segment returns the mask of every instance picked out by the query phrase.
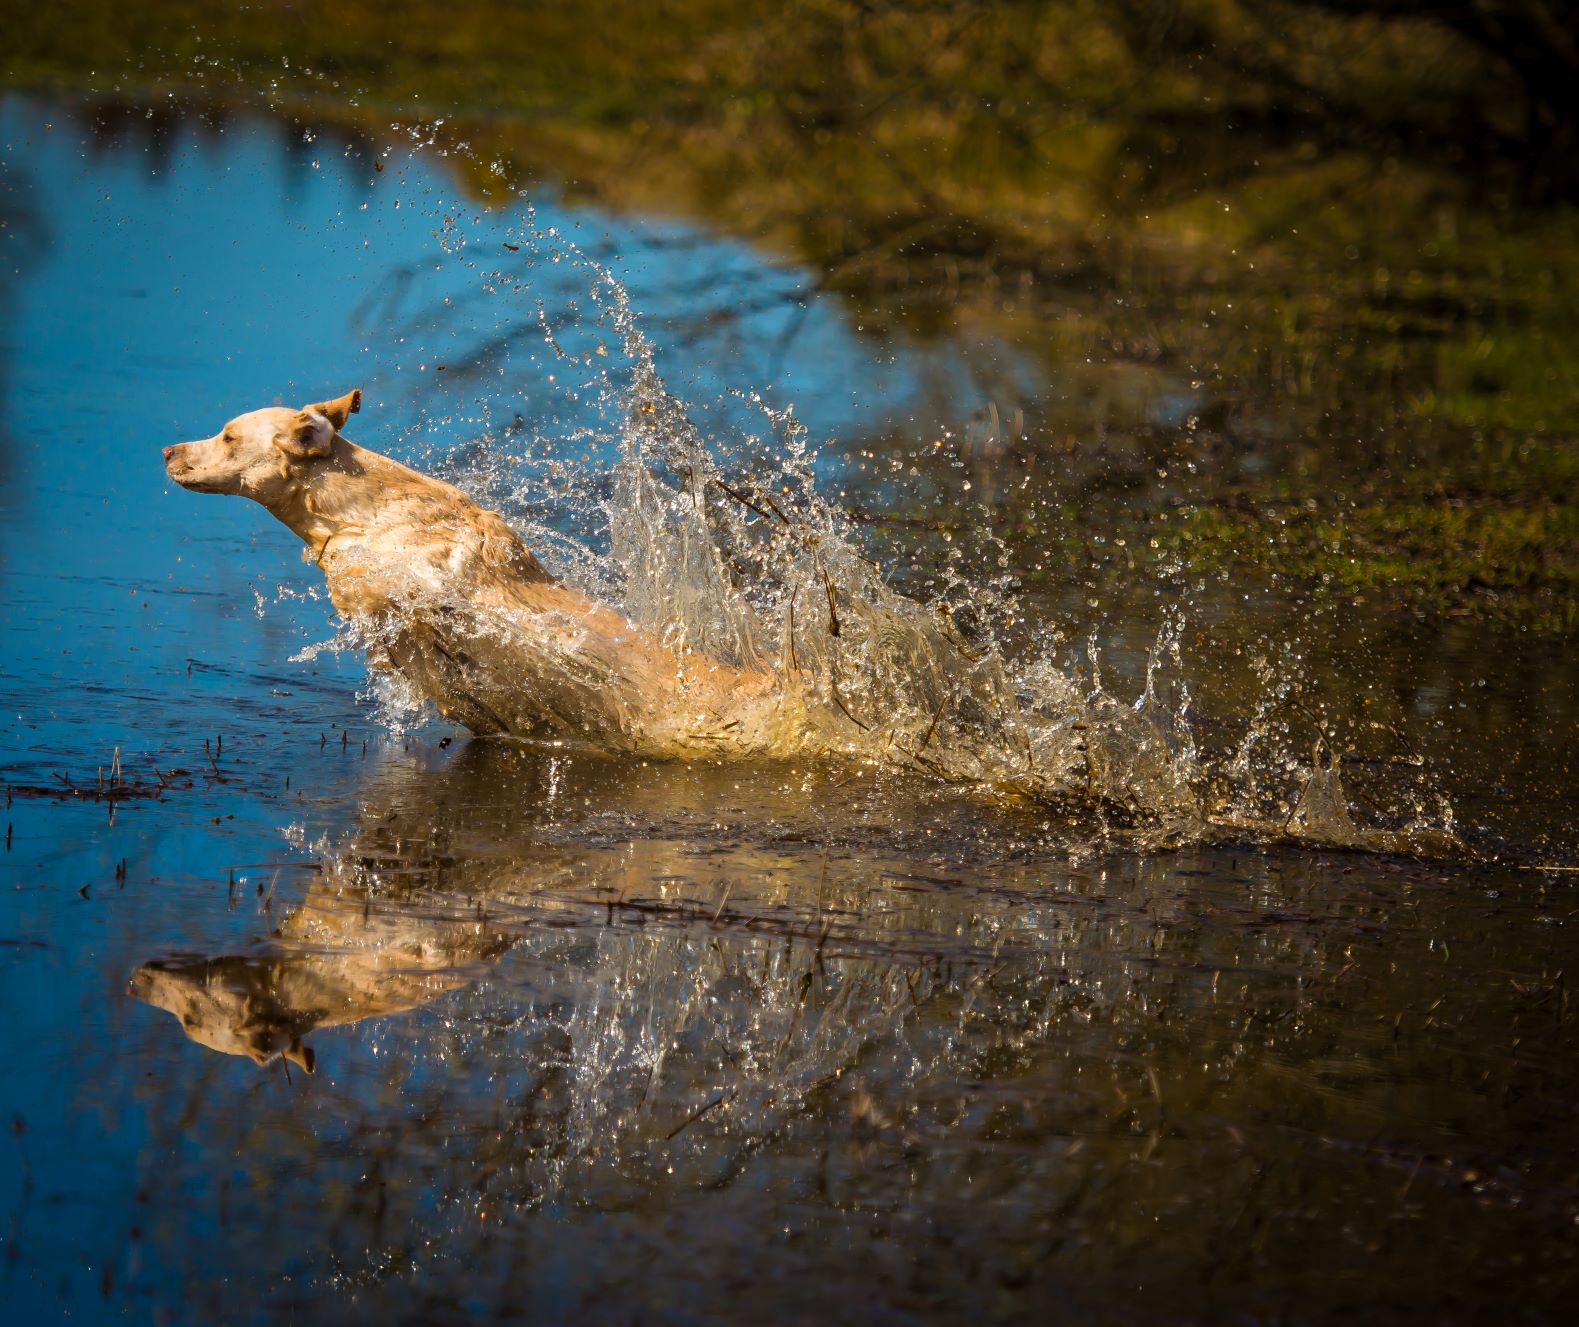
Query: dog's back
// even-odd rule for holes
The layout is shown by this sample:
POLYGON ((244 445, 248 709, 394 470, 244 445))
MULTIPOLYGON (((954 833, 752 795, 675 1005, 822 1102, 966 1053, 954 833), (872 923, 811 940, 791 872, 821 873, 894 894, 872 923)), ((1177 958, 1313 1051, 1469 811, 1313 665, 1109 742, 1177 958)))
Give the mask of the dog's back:
POLYGON ((509 524, 453 486, 345 442, 345 456, 311 496, 317 511, 371 512, 325 541, 318 555, 338 610, 373 627, 375 661, 397 670, 434 700, 441 712, 478 731, 579 739, 655 755, 694 755, 761 741, 757 736, 771 713, 776 681, 769 671, 737 669, 698 652, 672 647, 612 609, 557 581, 544 570, 509 524))

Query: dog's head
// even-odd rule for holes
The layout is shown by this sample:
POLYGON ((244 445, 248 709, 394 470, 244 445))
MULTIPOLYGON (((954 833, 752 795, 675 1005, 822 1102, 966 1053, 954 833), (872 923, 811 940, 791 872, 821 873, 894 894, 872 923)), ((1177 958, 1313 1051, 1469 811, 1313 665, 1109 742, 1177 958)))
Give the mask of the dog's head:
POLYGON ((276 968, 266 959, 229 956, 215 959, 158 960, 143 964, 132 976, 128 993, 175 1016, 190 1039, 220 1053, 244 1056, 261 1066, 280 1056, 312 1074, 317 1058, 301 1037, 314 1026, 312 1016, 291 1008, 279 995, 276 968))
POLYGON ((360 407, 361 392, 355 389, 336 400, 310 405, 297 412, 283 407, 264 408, 234 418, 214 437, 164 447, 163 452, 167 474, 182 486, 193 491, 246 496, 265 503, 301 467, 330 455, 336 433, 360 407))

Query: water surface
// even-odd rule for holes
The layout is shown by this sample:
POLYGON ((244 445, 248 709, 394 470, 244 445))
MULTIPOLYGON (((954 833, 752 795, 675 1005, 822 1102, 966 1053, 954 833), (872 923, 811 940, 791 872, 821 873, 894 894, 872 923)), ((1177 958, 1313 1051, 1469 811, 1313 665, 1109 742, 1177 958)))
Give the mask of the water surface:
MULTIPOLYGON (((1269 695, 1256 663, 1298 683, 1301 712, 1380 735, 1347 751, 1352 795, 1451 806, 1464 848, 1436 860, 1249 846, 1134 852, 1083 821, 866 766, 664 766, 471 738, 374 699, 355 655, 310 649, 335 630, 312 569, 260 509, 175 491, 157 463, 162 443, 207 434, 239 409, 366 389, 358 436, 505 499, 546 538, 582 536, 606 440, 601 397, 560 355, 594 353, 600 324, 586 268, 554 233, 613 266, 654 338, 667 383, 719 445, 764 425, 752 391, 798 407, 826 490, 872 506, 879 554, 943 543, 920 498, 1010 475, 1005 461, 931 444, 987 406, 966 366, 988 353, 1006 376, 1026 372, 1020 348, 865 336, 826 301, 786 340, 778 296, 805 276, 699 227, 564 208, 547 191, 484 213, 433 151, 244 119, 97 122, 72 102, 8 100, 0 204, 16 259, 3 268, 0 775, 8 790, 0 933, 11 1160, 0 1171, 5 1299, 17 1321, 149 1317, 170 1321, 829 1318, 1129 1321, 1562 1320, 1572 1296, 1579 1201, 1571 931, 1571 864, 1576 675, 1566 642, 1477 621, 1404 618, 1377 604, 1303 601, 1274 585, 1219 579, 1189 590, 1190 677, 1202 743, 1231 749, 1269 695), (709 333, 707 311, 752 295, 776 311, 709 333)), ((1178 583, 1071 576, 1019 599, 1027 630, 1097 631, 1112 691, 1133 698, 1178 583)), ((1164 418, 1170 397, 1149 377, 1125 408, 1164 418)), ((896 583, 926 585, 936 570, 898 553, 896 583)))

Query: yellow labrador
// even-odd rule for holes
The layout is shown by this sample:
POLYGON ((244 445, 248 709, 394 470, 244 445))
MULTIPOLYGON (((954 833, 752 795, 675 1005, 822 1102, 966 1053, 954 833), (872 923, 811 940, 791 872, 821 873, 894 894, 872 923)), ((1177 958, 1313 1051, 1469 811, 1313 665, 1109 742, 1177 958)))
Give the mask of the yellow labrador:
POLYGON ((476 731, 576 739, 653 755, 694 755, 726 750, 741 753, 769 749, 786 720, 775 675, 766 669, 743 669, 668 643, 550 576, 505 521, 451 485, 351 443, 338 432, 360 407, 360 391, 300 409, 266 408, 235 417, 214 437, 163 448, 169 477, 192 491, 239 495, 258 501, 305 542, 303 557, 323 568, 334 607, 366 631, 372 664, 402 674, 446 714, 476 731))

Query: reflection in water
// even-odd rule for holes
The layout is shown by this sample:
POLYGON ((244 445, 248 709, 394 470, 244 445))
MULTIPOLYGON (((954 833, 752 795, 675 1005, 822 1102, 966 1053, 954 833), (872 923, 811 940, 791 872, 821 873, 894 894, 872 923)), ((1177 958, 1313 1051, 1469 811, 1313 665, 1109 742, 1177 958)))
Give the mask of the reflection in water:
MULTIPOLYGON (((826 771, 803 773, 786 786, 782 769, 683 770, 670 766, 624 768, 587 759, 538 758, 511 745, 472 743, 443 771, 389 770, 361 810, 358 826, 327 854, 299 901, 278 913, 265 950, 207 958, 184 955, 147 962, 133 975, 132 993, 174 1015, 198 1043, 263 1064, 280 1055, 302 1065, 315 1059, 302 1040, 313 1030, 411 1010, 484 976, 509 949, 522 961, 558 961, 562 931, 598 936, 590 969, 625 994, 652 982, 641 970, 688 972, 699 984, 680 1001, 689 1009, 717 1001, 711 985, 763 939, 782 944, 786 968, 769 988, 757 983, 751 1004, 805 1006, 813 974, 835 985, 840 1016, 855 1028, 870 1027, 878 1008, 894 1008, 894 991, 852 980, 872 966, 903 969, 909 1007, 940 983, 945 966, 961 975, 1046 945, 1050 931, 967 923, 950 901, 968 894, 963 881, 914 876, 867 855, 890 821, 926 815, 927 789, 826 771), (830 846, 809 889, 796 846, 814 838, 845 846, 837 859, 830 846), (856 813, 829 835, 819 802, 836 789, 847 806, 857 777, 856 813), (603 809, 557 817, 551 811, 578 782, 603 809), (744 779, 755 813, 739 825, 740 807, 709 804, 738 801, 744 779), (546 796, 550 812, 542 825, 519 823, 546 796), (765 844, 737 836, 760 834, 759 814, 773 830, 765 844), (658 948, 631 942, 632 933, 661 940, 658 948), (702 807, 686 807, 686 792, 701 794, 702 807), (647 841, 625 839, 640 824, 647 841)), ((604 1007, 617 1021, 627 1012, 617 1000, 604 1007)), ((606 1048, 620 1040, 602 1031, 592 1039, 606 1048)), ((766 1011, 757 1007, 745 1021, 756 1027, 766 1011)), ((803 1009, 808 1035, 818 1018, 803 1009)))
MULTIPOLYGON (((457 970, 469 956, 500 953, 507 942, 493 938, 456 935, 446 939, 431 933, 408 938, 392 927, 393 935, 357 935, 355 945, 330 943, 330 952, 263 956, 233 955, 197 960, 171 959, 147 963, 134 973, 130 989, 134 995, 176 1016, 190 1038, 218 1052, 247 1056, 260 1066, 279 1056, 313 1073, 317 1057, 302 1040, 311 1030, 406 1011, 462 985, 468 979, 457 970)), ((282 936, 310 926, 310 898, 282 936)))
MULTIPOLYGON (((545 1312, 720 1307, 790 1316, 852 1302, 890 1313, 917 1296, 947 1317, 986 1285, 1009 1317, 1123 1287, 1131 1304, 1171 1309, 1148 1289, 1211 1268, 1197 1305, 1256 1302, 1253 1287, 1302 1296, 1317 1315, 1376 1292, 1373 1273, 1342 1258, 1346 1210, 1386 1241, 1392 1311, 1441 1303, 1434 1270, 1447 1249, 1476 1250, 1455 1292, 1483 1304, 1518 1259, 1535 1303, 1563 1284, 1578 1201, 1546 1123, 1564 1107, 1554 1068, 1578 1048, 1551 986, 1562 961, 1527 892, 1493 904, 1418 867, 1386 863, 1354 876, 1346 858, 1203 855, 1071 859, 1027 817, 943 806, 925 786, 836 772, 628 766, 476 741, 443 765, 395 755, 370 780, 355 827, 327 846, 305 892, 289 905, 283 872, 253 904, 272 932, 261 951, 145 963, 133 987, 212 1049, 318 1067, 284 1097, 194 1069, 189 1106, 219 1157, 238 1145, 325 1170, 319 1198, 270 1197, 268 1211, 328 1241, 299 1271, 357 1304, 443 1313, 483 1259, 579 1269, 543 1287, 545 1312), (817 1265, 826 1277, 787 1289, 754 1283, 768 1256, 777 1268, 817 1265), (1493 952, 1505 953, 1512 983, 1464 982, 1493 952), (248 1124, 229 1105, 237 1091, 254 1103, 248 1124)), ((223 1238, 247 1245, 250 1203, 233 1195, 223 1238)))

